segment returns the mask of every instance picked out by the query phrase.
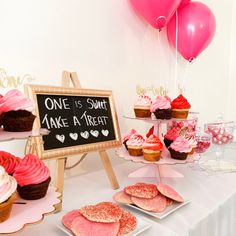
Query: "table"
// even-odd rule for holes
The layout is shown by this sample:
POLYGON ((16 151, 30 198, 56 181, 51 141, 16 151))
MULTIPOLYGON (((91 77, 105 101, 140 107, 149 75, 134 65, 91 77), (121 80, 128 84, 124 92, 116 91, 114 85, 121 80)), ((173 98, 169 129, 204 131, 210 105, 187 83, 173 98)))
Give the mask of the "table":
MULTIPOLYGON (((151 228, 139 235, 142 236, 153 236, 157 235, 166 236, 236 236, 236 173, 219 174, 209 175, 205 171, 195 170, 188 165, 178 165, 174 167, 179 171, 184 174, 184 178, 173 179, 164 177, 163 182, 172 186, 186 198, 184 199, 190 199, 191 203, 178 210, 174 213, 161 220, 149 217, 147 215, 138 213, 139 216, 148 218, 153 224, 151 228)), ((25 228, 22 232, 16 235, 29 236, 39 236, 43 235, 58 236, 66 236, 57 226, 60 221, 61 216, 70 210, 81 207, 83 205, 100 201, 112 201, 112 196, 116 191, 111 189, 108 182, 104 181, 106 174, 104 170, 95 172, 80 176, 65 179, 64 199, 63 206, 63 211, 57 214, 47 216, 42 223, 25 228)), ((142 164, 135 164, 131 162, 124 162, 126 163, 114 167, 122 189, 126 185, 139 181, 154 182, 157 180, 148 178, 143 179, 131 178, 127 177, 129 173, 142 166, 142 164)))

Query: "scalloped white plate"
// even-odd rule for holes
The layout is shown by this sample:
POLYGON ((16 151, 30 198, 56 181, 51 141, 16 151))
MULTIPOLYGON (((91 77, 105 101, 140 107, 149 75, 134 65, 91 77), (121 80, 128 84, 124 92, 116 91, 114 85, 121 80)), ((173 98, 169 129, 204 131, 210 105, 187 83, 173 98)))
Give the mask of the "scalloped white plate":
POLYGON ((36 129, 31 131, 23 132, 10 132, 4 131, 1 127, 0 129, 0 141, 7 141, 15 139, 25 139, 31 137, 35 137, 43 135, 47 135, 51 132, 49 130, 45 129, 36 129))
POLYGON ((13 204, 13 206, 11 214, 9 219, 4 222, 0 224, 0 234, 4 234, 15 233, 23 229, 25 226, 39 222, 43 219, 45 214, 47 214, 52 213, 55 209, 55 205, 59 203, 60 203, 60 193, 56 192, 56 189, 53 187, 49 187, 47 194, 44 198, 37 200, 27 200, 21 199, 19 196, 16 202, 22 202, 27 204, 13 204))
POLYGON ((146 211, 134 205, 128 204, 124 204, 124 205, 134 209, 138 211, 140 211, 146 214, 154 217, 158 219, 162 219, 166 217, 170 214, 174 212, 180 208, 190 203, 190 201, 189 200, 185 200, 183 203, 179 203, 175 202, 170 206, 167 207, 165 211, 158 213, 157 213, 146 211))

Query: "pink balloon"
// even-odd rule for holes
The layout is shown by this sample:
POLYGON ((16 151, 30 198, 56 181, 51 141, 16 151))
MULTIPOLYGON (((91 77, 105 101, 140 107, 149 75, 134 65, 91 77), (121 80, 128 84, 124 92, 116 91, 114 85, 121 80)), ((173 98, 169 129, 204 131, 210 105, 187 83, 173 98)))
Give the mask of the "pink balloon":
MULTIPOLYGON (((209 45, 212 40, 214 36, 216 27, 216 23, 214 15, 211 11, 205 4, 198 2, 189 2, 186 6, 182 8, 177 11, 178 24, 177 47, 178 52, 187 60, 191 62, 194 59, 209 45)), ((174 15, 168 25, 167 29, 168 39, 171 45, 176 46, 176 15, 174 15)))
POLYGON ((145 18, 147 22, 153 26, 154 28, 161 29, 166 26, 177 9, 181 1, 182 0, 130 0, 131 3, 134 8, 141 16, 145 18))
POLYGON ((191 0, 182 0, 178 8, 179 9, 187 5, 190 1, 191 0))

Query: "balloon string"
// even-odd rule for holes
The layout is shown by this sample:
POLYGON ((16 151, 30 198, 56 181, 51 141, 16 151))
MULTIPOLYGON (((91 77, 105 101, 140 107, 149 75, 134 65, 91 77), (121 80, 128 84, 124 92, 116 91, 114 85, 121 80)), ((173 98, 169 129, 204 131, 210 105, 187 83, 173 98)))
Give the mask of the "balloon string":
MULTIPOLYGON (((161 40, 161 32, 163 31, 159 30, 158 33, 158 39, 159 51, 159 55, 161 59, 165 58, 164 47, 163 48, 164 43, 162 41, 164 40, 161 40)), ((165 75, 164 77, 162 73, 160 76, 161 80, 160 78, 161 86, 165 85, 164 86, 166 91, 167 87, 167 82, 165 78, 165 75)), ((161 65, 163 69, 163 67, 165 65, 161 65)), ((163 62, 162 59, 161 62, 163 62)), ((161 71, 160 69, 159 71, 161 71)))
POLYGON ((175 69, 174 84, 174 89, 176 92, 177 88, 178 72, 178 9, 176 12, 176 28, 175 43, 175 69))
POLYGON ((183 87, 184 89, 188 86, 186 86, 188 73, 189 69, 190 62, 188 61, 187 61, 184 67, 183 82, 183 87))

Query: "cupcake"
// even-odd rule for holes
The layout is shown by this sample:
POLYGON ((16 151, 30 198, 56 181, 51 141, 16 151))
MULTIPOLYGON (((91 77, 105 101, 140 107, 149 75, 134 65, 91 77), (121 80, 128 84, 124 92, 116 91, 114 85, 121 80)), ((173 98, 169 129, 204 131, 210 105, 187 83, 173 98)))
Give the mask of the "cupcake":
POLYGON ((195 150, 196 150, 197 146, 196 136, 195 135, 191 135, 187 134, 185 135, 185 139, 187 139, 192 148, 191 152, 188 154, 190 155, 194 154, 195 150))
POLYGON ((157 119, 161 119, 163 120, 168 119, 166 120, 171 119, 171 99, 167 96, 157 96, 153 103, 152 104, 150 108, 150 111, 154 114, 157 119))
POLYGON ((137 133, 137 131, 133 129, 130 130, 126 133, 124 134, 123 139, 123 143, 126 149, 128 150, 128 148, 127 144, 126 144, 129 139, 132 135, 137 133))
POLYGON ((19 164, 21 159, 20 158, 13 155, 9 153, 4 151, 0 151, 0 166, 3 166, 5 170, 9 175, 13 175, 14 172, 16 168, 19 164))
POLYGON ((176 138, 174 142, 170 144, 169 150, 172 158, 175 159, 181 160, 185 160, 190 152, 191 152, 192 148, 188 141, 188 140, 181 136, 180 136, 176 138))
POLYGON ((15 179, 11 175, 10 177, 2 166, 0 166, 0 223, 6 221, 10 216, 13 204, 16 199, 16 193, 17 183, 15 179))
POLYGON ((185 97, 181 94, 171 102, 172 116, 173 118, 186 119, 188 115, 189 110, 191 107, 191 106, 185 97))
POLYGON ((163 145, 158 137, 154 135, 150 135, 143 144, 143 155, 145 160, 154 162, 159 160, 161 156, 161 153, 163 149, 163 145))
POLYGON ((126 143, 128 147, 128 151, 130 156, 141 156, 143 155, 142 146, 144 142, 144 138, 141 135, 137 134, 132 134, 130 138, 126 143))
POLYGON ((139 118, 147 118, 151 116, 150 108, 152 101, 151 103, 151 98, 148 96, 141 95, 143 96, 139 96, 137 101, 134 106, 134 108, 135 116, 139 118))
POLYGON ((27 98, 19 91, 15 89, 11 90, 5 94, 6 95, 1 98, 0 99, 0 112, 1 120, 3 127, 5 131, 15 132, 28 131, 32 130, 33 122, 34 122, 35 116, 31 113, 33 109, 33 104, 31 100, 27 98))
POLYGON ((37 157, 37 156, 31 154, 27 154, 22 160, 16 169, 13 175, 17 181, 18 185, 17 190, 21 198, 28 200, 34 200, 42 198, 46 195, 49 184, 51 179, 49 170, 47 166, 45 166, 44 162, 37 157))
POLYGON ((173 128, 169 130, 164 136, 164 143, 167 148, 168 148, 173 141, 178 137, 180 136, 179 131, 175 128, 173 128))

